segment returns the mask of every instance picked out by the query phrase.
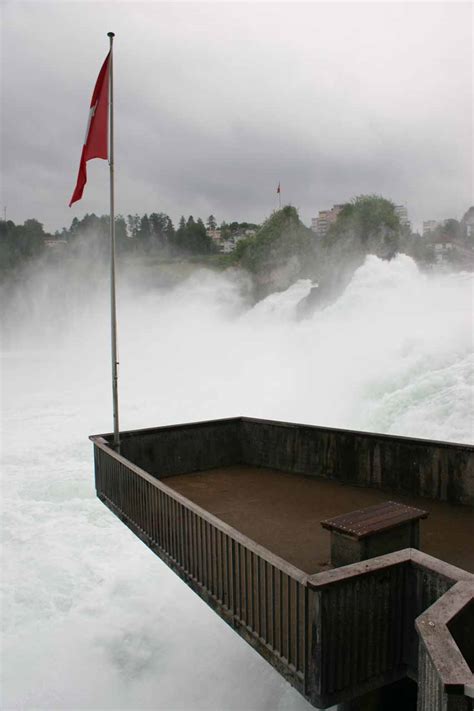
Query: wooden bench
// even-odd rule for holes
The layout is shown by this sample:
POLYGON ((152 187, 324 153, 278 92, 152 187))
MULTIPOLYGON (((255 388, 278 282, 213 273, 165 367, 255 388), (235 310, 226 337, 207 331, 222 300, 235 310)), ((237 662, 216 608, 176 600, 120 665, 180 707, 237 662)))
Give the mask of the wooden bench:
POLYGON ((322 521, 321 525, 331 533, 331 564, 336 567, 346 565, 409 547, 419 549, 419 520, 427 517, 429 512, 393 501, 388 501, 322 521))

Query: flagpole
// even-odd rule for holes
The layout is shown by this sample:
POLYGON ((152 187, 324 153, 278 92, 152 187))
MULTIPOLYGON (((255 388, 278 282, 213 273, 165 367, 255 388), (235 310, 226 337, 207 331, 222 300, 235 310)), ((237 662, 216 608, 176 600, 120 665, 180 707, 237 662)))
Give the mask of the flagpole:
POLYGON ((114 132, 113 109, 113 44, 114 32, 107 32, 110 42, 109 79, 109 120, 110 124, 109 133, 109 158, 110 180, 110 236, 111 258, 111 273, 110 277, 111 297, 110 301, 111 307, 111 347, 112 369, 113 416, 114 432, 113 446, 119 452, 120 446, 118 400, 118 371, 117 348, 116 292, 115 281, 115 229, 114 206, 114 132))

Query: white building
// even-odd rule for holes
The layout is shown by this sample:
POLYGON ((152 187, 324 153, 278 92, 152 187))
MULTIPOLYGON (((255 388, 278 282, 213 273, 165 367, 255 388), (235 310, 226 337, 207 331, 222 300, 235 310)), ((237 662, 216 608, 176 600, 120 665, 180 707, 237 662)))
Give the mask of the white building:
POLYGON ((60 249, 65 247, 69 244, 66 240, 62 239, 45 239, 44 242, 44 246, 50 249, 60 249))
POLYGON ((461 225, 463 226, 464 236, 470 241, 474 236, 474 206, 469 208, 463 217, 461 221, 461 225))
POLYGON ((318 217, 311 218, 311 229, 320 237, 324 237, 327 233, 331 224, 335 222, 344 205, 340 204, 334 206, 329 210, 319 211, 318 217))
POLYGON ((410 222, 408 216, 408 212, 406 206, 402 205, 396 205, 395 208, 395 212, 399 218, 401 225, 404 226, 408 227, 410 226, 410 222))
POLYGON ((212 238, 215 242, 219 242, 221 238, 221 232, 220 228, 210 229, 209 227, 206 231, 207 235, 212 238))
POLYGON ((423 221, 423 236, 425 236, 429 234, 435 230, 438 227, 440 223, 438 221, 434 220, 425 220, 427 221, 423 221))
POLYGON ((220 246, 220 252, 226 254, 233 252, 235 249, 235 242, 232 238, 227 240, 222 240, 220 246))

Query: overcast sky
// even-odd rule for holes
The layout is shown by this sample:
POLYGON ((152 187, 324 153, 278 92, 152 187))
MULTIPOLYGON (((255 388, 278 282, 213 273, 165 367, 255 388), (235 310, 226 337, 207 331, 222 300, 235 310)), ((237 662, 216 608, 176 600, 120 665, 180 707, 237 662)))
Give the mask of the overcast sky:
POLYGON ((2 206, 7 206, 7 218, 19 222, 35 216, 51 231, 69 225, 75 215, 108 213, 108 170, 106 161, 95 160, 88 163, 89 178, 82 201, 67 207, 75 182, 92 89, 108 47, 107 30, 116 32, 114 63, 116 139, 116 212, 125 214, 164 211, 177 220, 181 214, 261 222, 277 205, 276 186, 281 180, 282 200, 297 206, 306 225, 318 211, 362 193, 378 193, 406 206, 415 225, 428 218, 460 217, 473 201, 473 12, 471 3, 357 3, 301 3, 19 2, 2 3, 2 206))

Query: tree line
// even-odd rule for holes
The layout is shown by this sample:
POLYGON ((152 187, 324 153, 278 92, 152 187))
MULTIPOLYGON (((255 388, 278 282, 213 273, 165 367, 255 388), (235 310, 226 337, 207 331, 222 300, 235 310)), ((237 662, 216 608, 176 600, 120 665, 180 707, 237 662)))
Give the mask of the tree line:
MULTIPOLYGON (((376 195, 362 195, 345 204, 338 217, 321 241, 316 241, 313 233, 301 223, 295 211, 288 206, 275 213, 261 226, 246 222, 222 222, 219 226, 214 216, 210 215, 205 222, 200 218, 182 216, 176 229, 168 215, 163 212, 154 212, 142 215, 118 215, 115 219, 117 251, 148 255, 154 253, 172 257, 182 255, 209 256, 218 252, 215 236, 222 242, 229 240, 237 247, 234 253, 222 259, 222 265, 236 263, 253 272, 270 269, 270 264, 285 263, 295 255, 304 256, 307 263, 326 261, 328 254, 337 255, 336 262, 345 260, 346 255, 372 253, 387 257, 400 250, 414 257, 418 262, 434 262, 434 243, 439 240, 450 240, 471 245, 472 237, 468 235, 467 221, 472 222, 474 207, 470 208, 461 221, 450 219, 443 222, 425 239, 411 232, 409 227, 400 223, 393 202, 376 195)), ((0 221, 0 273, 8 272, 41 255, 57 242, 71 246, 85 244, 88 248, 106 252, 109 248, 109 231, 110 219, 108 215, 98 216, 92 213, 73 218, 70 226, 52 234, 45 232, 43 225, 37 219, 27 219, 22 226, 6 220, 0 221)), ((50 250, 51 254, 62 254, 63 250, 50 250)))
MULTIPOLYGON (((179 222, 178 230, 174 227, 172 219, 166 214, 153 212, 141 216, 137 214, 125 216, 120 215, 115 218, 115 232, 118 251, 142 252, 147 253, 154 251, 166 251, 172 254, 182 252, 193 254, 211 254, 214 250, 214 244, 212 238, 207 234, 206 227, 201 218, 194 220, 193 216, 189 216, 187 220, 182 216, 179 222)), ((86 214, 82 219, 74 218, 70 228, 61 230, 60 237, 68 242, 73 241, 77 238, 96 238, 105 244, 109 234, 110 217, 106 215, 99 217, 93 214, 86 214)))
MULTIPOLYGON (((176 230, 171 218, 163 212, 154 212, 149 214, 119 215, 115 218, 115 233, 118 252, 142 253, 163 252, 170 256, 177 255, 210 255, 218 251, 215 242, 206 230, 215 230, 218 226, 214 216, 210 215, 205 223, 201 218, 187 217, 181 216, 176 230)), ((84 215, 82 218, 74 217, 69 228, 65 228, 53 234, 45 231, 43 226, 37 219, 27 219, 22 226, 10 220, 0 220, 0 271, 3 273, 11 271, 27 262, 44 254, 51 245, 65 243, 72 247, 83 241, 100 250, 108 250, 109 241, 110 217, 106 215, 98 216, 93 213, 84 215)), ((242 226, 247 227, 250 223, 224 223, 220 226, 224 239, 229 238, 242 226)))
POLYGON ((11 271, 23 263, 40 256, 43 252, 45 248, 45 242, 48 238, 53 239, 53 235, 46 233, 41 223, 35 219, 28 219, 21 225, 17 225, 11 220, 4 220, 0 221, 0 268, 2 272, 11 271))

